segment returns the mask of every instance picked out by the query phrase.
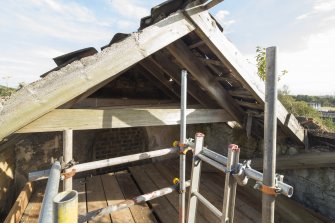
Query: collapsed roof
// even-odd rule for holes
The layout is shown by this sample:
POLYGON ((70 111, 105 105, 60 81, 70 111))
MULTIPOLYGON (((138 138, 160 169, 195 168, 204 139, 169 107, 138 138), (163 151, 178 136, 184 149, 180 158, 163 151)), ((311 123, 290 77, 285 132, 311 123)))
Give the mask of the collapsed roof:
MULTIPOLYGON (((165 1, 151 10, 151 15, 142 19, 139 31, 129 34, 116 34, 108 45, 102 47, 102 51, 98 53, 94 48, 86 48, 53 59, 58 66, 54 69, 42 75, 42 79, 28 85, 16 92, 4 105, 0 113, 0 139, 4 139, 14 133, 33 131, 47 131, 44 125, 48 122, 45 117, 53 118, 54 123, 65 115, 53 115, 62 113, 69 109, 78 108, 78 104, 106 86, 121 75, 126 75, 129 70, 136 71, 147 77, 155 80, 168 97, 175 100, 179 98, 180 70, 185 68, 189 73, 188 93, 191 99, 203 108, 214 109, 220 109, 224 111, 225 121, 236 121, 243 125, 253 116, 253 126, 263 126, 262 116, 264 111, 265 93, 264 82, 258 77, 256 69, 244 59, 238 50, 225 36, 221 27, 207 10, 219 1, 183 1, 165 1)), ((301 143, 304 139, 304 131, 294 116, 288 113, 282 104, 278 101, 278 125, 294 140, 301 143)), ((67 128, 76 129, 76 126, 60 126, 57 130, 62 130, 67 128)))

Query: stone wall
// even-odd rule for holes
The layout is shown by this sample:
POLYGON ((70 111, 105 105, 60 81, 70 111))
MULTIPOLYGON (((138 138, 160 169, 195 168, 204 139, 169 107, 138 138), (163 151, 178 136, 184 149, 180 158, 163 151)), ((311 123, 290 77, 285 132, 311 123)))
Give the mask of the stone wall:
POLYGON ((335 168, 314 168, 312 169, 301 169, 284 171, 283 173, 285 176, 287 182, 294 187, 294 193, 292 199, 296 200, 315 211, 320 213, 322 215, 327 217, 332 220, 335 220, 335 168))
POLYGON ((0 154, 0 221, 6 214, 9 211, 10 207, 8 204, 10 204, 13 202, 15 195, 14 186, 14 182, 15 160, 14 151, 11 147, 1 151, 0 154))
MULTIPOLYGON (((152 127, 75 131, 74 134, 74 159, 81 163, 96 160, 171 147, 172 142, 179 139, 179 126, 157 126, 152 127)), ((0 171, 1 176, 0 187, 0 212, 5 213, 11 205, 8 205, 14 200, 18 193, 26 182, 28 172, 50 167, 51 158, 58 158, 62 153, 62 133, 40 133, 28 134, 11 148, 1 151, 0 156, 0 171)), ((327 217, 335 219, 335 215, 331 208, 335 206, 335 168, 321 168, 319 169, 295 170, 285 171, 281 173, 285 175, 285 180, 295 188, 293 199, 318 212, 327 217)), ((194 138, 195 132, 201 132, 205 134, 205 145, 210 149, 222 154, 226 155, 227 151, 228 145, 232 143, 239 145, 241 149, 241 158, 247 158, 262 157, 263 145, 263 139, 247 138, 244 129, 233 129, 224 123, 215 123, 211 124, 199 124, 187 126, 187 138, 194 138)), ((303 149, 292 145, 288 145, 284 140, 280 140, 277 147, 277 155, 293 155, 304 151, 303 149)), ((88 173, 76 174, 76 176, 81 177, 88 173)), ((160 160, 168 157, 155 158, 155 160, 160 160)))

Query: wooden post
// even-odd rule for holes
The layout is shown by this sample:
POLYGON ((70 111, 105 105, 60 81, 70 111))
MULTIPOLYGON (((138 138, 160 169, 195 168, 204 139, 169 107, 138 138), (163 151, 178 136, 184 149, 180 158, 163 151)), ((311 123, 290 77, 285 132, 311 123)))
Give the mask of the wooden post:
MULTIPOLYGON (((64 130, 63 133, 63 156, 65 164, 69 163, 73 158, 73 130, 64 130)), ((64 180, 63 189, 64 191, 68 190, 72 190, 72 178, 70 178, 64 180)), ((70 171, 71 170, 66 170, 65 173, 70 171)))

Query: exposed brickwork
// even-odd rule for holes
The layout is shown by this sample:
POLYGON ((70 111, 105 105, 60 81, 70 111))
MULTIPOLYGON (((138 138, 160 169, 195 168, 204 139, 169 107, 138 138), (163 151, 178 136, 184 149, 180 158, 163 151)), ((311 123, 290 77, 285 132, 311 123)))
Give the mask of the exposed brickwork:
POLYGON ((148 146, 147 145, 147 136, 145 128, 123 128, 119 129, 113 129, 103 130, 99 132, 96 136, 95 141, 93 146, 94 154, 94 159, 97 160, 116 157, 138 153, 142 152, 147 151, 148 146))

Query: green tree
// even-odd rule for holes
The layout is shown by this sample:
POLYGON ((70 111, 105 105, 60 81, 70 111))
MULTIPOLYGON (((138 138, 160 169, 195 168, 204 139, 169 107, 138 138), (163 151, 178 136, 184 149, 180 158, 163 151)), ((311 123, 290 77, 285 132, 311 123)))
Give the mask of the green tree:
MULTIPOLYGON (((265 48, 258 46, 256 48, 256 63, 258 70, 258 74, 260 78, 264 81, 266 80, 266 48, 265 48)), ((280 75, 278 77, 278 81, 280 81, 282 77, 286 75, 289 72, 285 69, 283 70, 282 70, 280 75)))
MULTIPOLYGON (((287 85, 284 85, 283 89, 278 91, 278 98, 283 105, 288 111, 296 116, 303 116, 309 118, 313 118, 314 121, 327 130, 331 131, 335 131, 335 124, 328 119, 323 119, 318 111, 313 108, 309 106, 307 102, 315 101, 315 97, 306 95, 299 95, 295 98, 289 94, 289 89, 287 85)), ((258 46, 256 49, 256 59, 259 77, 264 81, 266 78, 266 49, 258 46)), ((289 72, 287 70, 283 70, 277 79, 281 80, 280 79, 289 72)))

